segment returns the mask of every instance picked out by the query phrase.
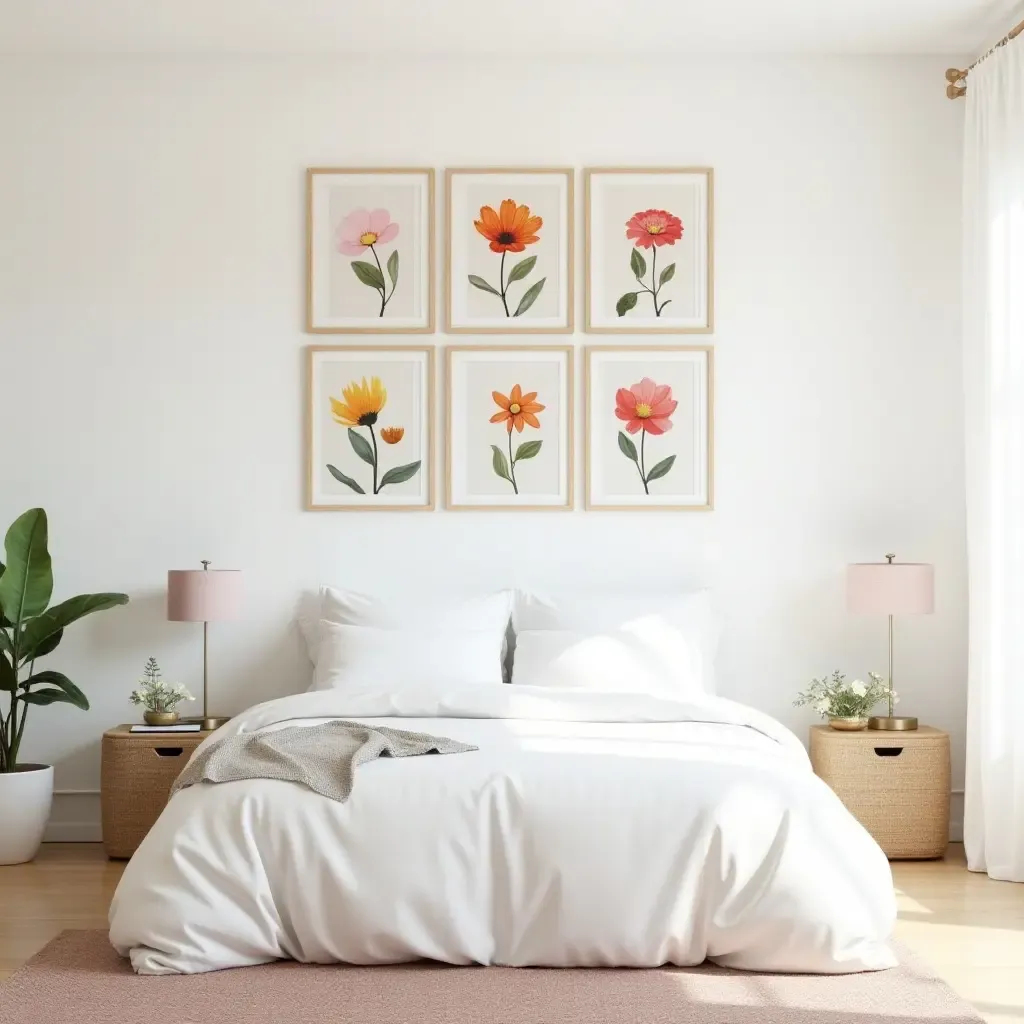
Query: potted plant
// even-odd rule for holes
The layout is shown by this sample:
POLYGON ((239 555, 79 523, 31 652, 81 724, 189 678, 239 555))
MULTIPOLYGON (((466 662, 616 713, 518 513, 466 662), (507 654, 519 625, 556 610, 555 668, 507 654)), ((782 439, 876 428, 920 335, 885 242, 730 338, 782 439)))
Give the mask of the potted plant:
MULTIPOLYGON (((869 684, 857 679, 848 683, 842 673, 837 670, 831 676, 813 680, 807 690, 799 695, 793 703, 797 706, 809 705, 828 721, 830 727, 839 730, 857 730, 865 728, 868 722, 868 712, 880 701, 888 697, 889 690, 880 674, 869 672, 869 684)), ((898 702, 898 696, 893 691, 892 698, 894 703, 898 702)))
POLYGON ((7 695, 6 708, 0 702, 0 865, 20 863, 34 858, 48 820, 52 798, 53 766, 19 762, 19 754, 29 708, 64 702, 87 711, 90 703, 80 689, 66 676, 54 670, 36 670, 36 662, 53 652, 60 642, 65 628, 86 615, 127 603, 128 595, 116 593, 84 594, 49 607, 53 586, 51 562, 47 547, 47 518, 44 510, 36 508, 25 513, 12 524, 5 537, 6 566, 0 562, 0 693, 7 695))
POLYGON ((144 717, 147 724, 154 726, 164 726, 176 723, 179 717, 176 707, 182 701, 193 701, 195 697, 181 684, 168 684, 163 681, 161 671, 155 657, 150 657, 144 667, 143 677, 139 681, 139 687, 130 694, 131 703, 145 707, 144 717))

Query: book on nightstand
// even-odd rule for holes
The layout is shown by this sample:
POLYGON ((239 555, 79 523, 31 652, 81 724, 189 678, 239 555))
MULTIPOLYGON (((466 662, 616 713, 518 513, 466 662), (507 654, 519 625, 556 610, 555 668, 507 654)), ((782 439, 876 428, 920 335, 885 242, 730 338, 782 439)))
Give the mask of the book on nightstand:
POLYGON ((196 722, 194 723, 183 723, 161 726, 157 726, 138 724, 132 725, 129 730, 133 733, 192 733, 201 731, 201 723, 196 722))

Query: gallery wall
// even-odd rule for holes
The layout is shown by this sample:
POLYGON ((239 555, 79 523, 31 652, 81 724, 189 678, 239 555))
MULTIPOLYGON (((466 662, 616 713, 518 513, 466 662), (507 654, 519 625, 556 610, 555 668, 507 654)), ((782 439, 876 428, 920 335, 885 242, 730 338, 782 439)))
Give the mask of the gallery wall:
MULTIPOLYGON (((156 655, 170 680, 201 684, 201 626, 163 621, 166 570, 212 563, 244 570, 249 604, 244 622, 211 627, 211 668, 219 713, 305 687, 310 672, 293 619, 300 594, 322 582, 379 593, 451 594, 513 586, 640 591, 713 584, 725 622, 719 689, 772 713, 804 735, 811 718, 790 701, 809 676, 839 667, 858 676, 886 664, 885 622, 848 618, 843 607, 844 564, 885 555, 936 563, 937 614, 898 624, 898 681, 906 711, 954 734, 954 786, 962 787, 965 639, 965 586, 959 335, 959 142, 963 109, 943 97, 944 58, 628 60, 481 59, 421 61, 390 55, 385 45, 365 59, 185 59, 5 60, 0 68, 0 330, 4 387, 0 408, 0 521, 38 504, 49 510, 58 597, 86 590, 126 590, 132 604, 76 626, 59 650, 59 664, 91 697, 90 714, 63 706, 33 710, 23 753, 56 764, 58 796, 51 838, 98 837, 99 734, 136 713, 126 700, 147 656, 156 655), (304 168, 329 165, 504 166, 712 165, 715 170, 715 511, 711 512, 303 512, 303 334, 304 168)), ((577 325, 581 325, 582 259, 577 259, 577 325)), ((582 246, 582 188, 577 187, 577 245, 582 246)))

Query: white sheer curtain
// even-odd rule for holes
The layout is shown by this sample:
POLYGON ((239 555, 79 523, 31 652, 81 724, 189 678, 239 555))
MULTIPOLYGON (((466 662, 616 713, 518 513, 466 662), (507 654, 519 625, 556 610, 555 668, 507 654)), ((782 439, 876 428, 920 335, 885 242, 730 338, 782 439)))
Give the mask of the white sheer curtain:
POLYGON ((1003 880, 1024 881, 1024 36, 986 57, 970 74, 968 81, 964 175, 964 350, 970 623, 969 642, 967 769, 965 804, 965 841, 969 868, 1003 880))

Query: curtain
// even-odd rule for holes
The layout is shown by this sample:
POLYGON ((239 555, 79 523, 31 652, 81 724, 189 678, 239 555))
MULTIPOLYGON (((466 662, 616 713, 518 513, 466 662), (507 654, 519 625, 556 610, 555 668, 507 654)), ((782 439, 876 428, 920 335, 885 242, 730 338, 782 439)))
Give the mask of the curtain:
POLYGON ((1024 36, 994 51, 970 73, 967 96, 964 173, 964 356, 969 604, 967 763, 965 798, 965 843, 969 868, 1003 880, 1024 881, 1024 36))

